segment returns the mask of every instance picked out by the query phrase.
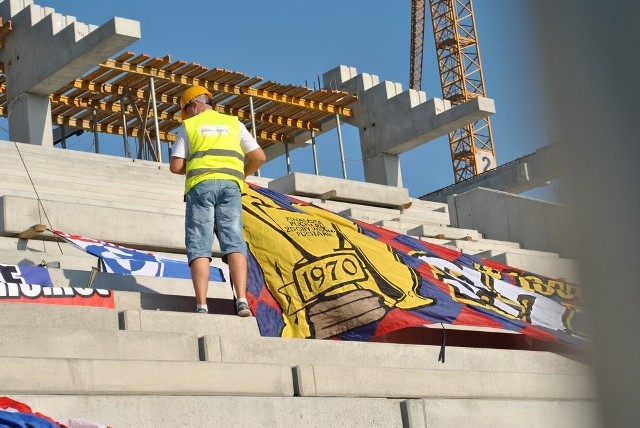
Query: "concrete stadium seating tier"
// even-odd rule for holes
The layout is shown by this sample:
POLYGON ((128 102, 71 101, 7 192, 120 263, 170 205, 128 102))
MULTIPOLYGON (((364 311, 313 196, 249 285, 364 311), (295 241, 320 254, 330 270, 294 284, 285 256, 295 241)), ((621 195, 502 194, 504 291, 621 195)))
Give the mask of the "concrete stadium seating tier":
MULTIPOLYGON (((114 427, 235 426, 324 427, 517 427, 596 427, 598 422, 592 406, 594 392, 588 367, 571 357, 549 352, 448 345, 445 363, 438 363, 439 346, 395 343, 366 343, 260 337, 255 319, 235 317, 233 311, 229 283, 211 284, 209 296, 210 315, 194 314, 191 281, 98 273, 94 287, 115 290, 115 309, 0 302, 0 394, 26 403, 38 411, 58 419, 73 417, 101 422, 114 427)), ((0 263, 47 265, 55 286, 84 287, 97 259, 46 234, 25 241, 16 235, 34 224, 51 222, 53 228, 141 248, 153 249, 165 256, 183 258, 182 178, 168 173, 167 165, 0 141, 0 263), (37 204, 36 191, 43 203, 37 204)), ((453 227, 446 204, 421 201, 407 197, 380 204, 381 193, 356 203, 292 189, 292 195, 333 211, 403 229, 416 237, 474 253, 518 254, 529 257, 519 243, 486 239, 477 229, 453 227)), ((272 180, 253 176, 248 180, 271 187, 272 180)), ((337 189, 329 177, 321 193, 337 189)), ((562 260, 542 251, 545 259, 562 260)), ((346 182, 345 191, 358 183, 346 182)), ((546 265, 535 272, 545 274, 546 265)))

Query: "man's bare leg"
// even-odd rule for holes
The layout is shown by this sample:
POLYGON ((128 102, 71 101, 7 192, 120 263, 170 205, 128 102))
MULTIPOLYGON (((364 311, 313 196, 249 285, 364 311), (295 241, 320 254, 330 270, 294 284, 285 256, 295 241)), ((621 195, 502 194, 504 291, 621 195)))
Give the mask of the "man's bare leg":
POLYGON ((236 252, 227 254, 227 261, 229 266, 230 274, 236 295, 236 298, 246 298, 247 270, 247 260, 245 255, 241 253, 236 252))
MULTIPOLYGON (((196 300, 196 303, 200 305, 206 305, 206 300, 209 280, 210 272, 210 260, 206 257, 201 257, 193 260, 190 265, 192 280, 194 288, 196 300)), ((245 276, 245 287, 246 285, 246 274, 245 276)))

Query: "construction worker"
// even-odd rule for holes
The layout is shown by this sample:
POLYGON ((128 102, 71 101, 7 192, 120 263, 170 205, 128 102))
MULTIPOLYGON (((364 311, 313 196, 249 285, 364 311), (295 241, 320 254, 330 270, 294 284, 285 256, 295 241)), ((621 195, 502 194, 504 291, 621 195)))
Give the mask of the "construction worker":
POLYGON ((208 313, 206 301, 209 279, 211 255, 215 227, 224 261, 228 263, 231 278, 236 296, 236 311, 239 316, 250 316, 251 312, 246 299, 247 265, 247 248, 243 234, 241 195, 245 178, 259 169, 266 159, 264 152, 243 124, 236 117, 220 113, 212 109, 210 92, 205 87, 195 86, 184 90, 180 101, 183 124, 172 147, 170 163, 170 171, 175 174, 186 175, 185 186, 186 215, 185 222, 185 243, 196 299, 196 313, 208 313))

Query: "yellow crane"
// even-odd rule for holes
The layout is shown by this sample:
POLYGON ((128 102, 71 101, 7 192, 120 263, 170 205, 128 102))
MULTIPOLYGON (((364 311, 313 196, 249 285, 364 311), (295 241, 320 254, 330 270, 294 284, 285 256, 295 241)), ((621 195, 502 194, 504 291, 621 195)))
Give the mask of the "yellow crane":
MULTIPOLYGON (((486 96, 474 15, 472 0, 429 0, 429 4, 440 76, 440 80, 443 98, 450 101, 453 106, 479 96, 486 96)), ((453 168, 456 183, 475 176, 496 167, 496 161, 490 119, 485 118, 449 134, 449 142, 453 168)), ((425 0, 411 0, 410 89, 420 90, 421 84, 425 13, 426 7, 425 0)))

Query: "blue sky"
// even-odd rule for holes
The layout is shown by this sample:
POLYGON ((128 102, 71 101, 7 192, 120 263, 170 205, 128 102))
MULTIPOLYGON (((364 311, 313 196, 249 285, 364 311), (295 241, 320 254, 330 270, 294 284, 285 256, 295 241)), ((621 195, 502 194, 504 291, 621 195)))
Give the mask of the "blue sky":
MULTIPOLYGON (((79 22, 100 25, 116 15, 141 22, 142 39, 126 49, 159 57, 170 54, 172 59, 198 63, 211 68, 217 67, 241 72, 277 82, 311 86, 325 72, 341 64, 355 67, 358 71, 378 75, 380 79, 401 83, 404 88, 408 88, 410 32, 410 0, 328 0, 318 1, 290 0, 262 1, 254 0, 236 1, 196 0, 180 2, 156 1, 152 2, 113 0, 107 2, 91 1, 37 0, 36 4, 54 8, 58 13, 75 16, 79 22)), ((542 94, 536 78, 536 50, 528 8, 530 1, 487 0, 473 2, 487 95, 495 100, 497 113, 492 116, 493 138, 498 164, 503 164, 549 143, 549 130, 540 108, 542 94)), ((408 188, 411 196, 416 197, 452 184, 454 179, 447 137, 442 137, 400 156, 404 187, 408 188)), ((442 98, 430 19, 428 12, 425 33, 422 87, 428 98, 442 98)), ((322 175, 342 177, 337 134, 334 130, 318 138, 319 171, 322 175)), ((364 180, 357 129, 343 124, 343 135, 348 179, 364 180)), ((310 148, 293 151, 290 158, 293 171, 313 173, 313 160, 310 148)), ((261 176, 276 178, 286 174, 286 164, 283 157, 264 165, 261 176)), ((121 137, 111 143, 101 136, 101 150, 122 155, 121 137)), ((91 150, 92 136, 87 133, 68 143, 79 150, 91 150)))

